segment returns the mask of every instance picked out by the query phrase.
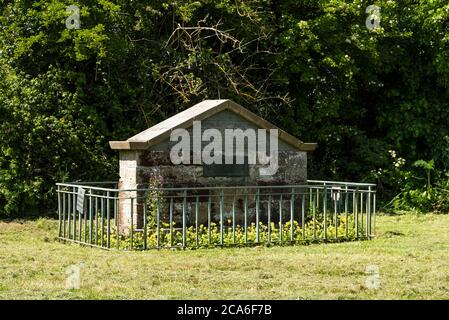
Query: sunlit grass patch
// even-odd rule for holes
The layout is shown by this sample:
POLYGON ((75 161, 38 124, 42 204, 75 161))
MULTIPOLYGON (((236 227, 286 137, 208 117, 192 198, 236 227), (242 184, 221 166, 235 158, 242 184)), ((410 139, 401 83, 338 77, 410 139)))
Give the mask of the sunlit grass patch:
POLYGON ((379 216, 377 220, 377 236, 374 240, 323 244, 313 244, 306 246, 227 248, 188 250, 155 250, 146 252, 108 251, 59 242, 56 238, 57 221, 48 220, 0 222, 0 299, 182 299, 303 299, 323 298, 338 299, 444 299, 449 297, 449 215, 415 215, 379 216), (80 265, 80 290, 66 290, 67 268, 73 265, 80 265), (367 268, 370 264, 379 268, 380 287, 376 289, 367 287, 367 268))

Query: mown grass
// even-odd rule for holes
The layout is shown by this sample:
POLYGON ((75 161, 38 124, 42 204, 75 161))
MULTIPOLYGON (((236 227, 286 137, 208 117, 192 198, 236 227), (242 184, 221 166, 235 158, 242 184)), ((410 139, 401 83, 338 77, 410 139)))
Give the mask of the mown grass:
POLYGON ((55 238, 57 223, 50 220, 0 222, 0 299, 449 299, 449 215, 408 215, 379 216, 377 220, 377 238, 371 241, 286 247, 267 247, 170 251, 130 252, 106 251, 57 242, 55 238), (75 264, 83 264, 81 271, 82 284, 79 290, 66 290, 66 268, 75 264), (378 290, 366 288, 365 281, 368 275, 364 272, 368 265, 378 265, 382 284, 378 290))

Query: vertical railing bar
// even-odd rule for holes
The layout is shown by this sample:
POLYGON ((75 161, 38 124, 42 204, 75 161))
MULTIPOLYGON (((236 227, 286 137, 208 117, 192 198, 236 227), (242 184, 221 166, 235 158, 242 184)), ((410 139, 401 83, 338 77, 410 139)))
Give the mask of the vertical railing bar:
POLYGON ((130 220, 130 250, 133 250, 134 230, 134 198, 132 198, 132 194, 130 199, 131 201, 131 208, 130 213, 131 211, 130 220))
POLYGON ((283 229, 282 212, 282 208, 283 194, 280 194, 279 205, 279 240, 282 245, 283 242, 283 229))
POLYGON ((199 223, 199 196, 196 196, 195 209, 195 231, 196 229, 195 240, 196 246, 198 249, 199 245, 199 235, 198 231, 199 223))
POLYGON ((120 196, 119 192, 116 192, 116 198, 114 198, 114 214, 116 221, 116 231, 117 245, 116 243, 117 248, 120 248, 120 243, 119 245, 120 237, 120 210, 118 210, 118 206, 120 199, 119 201, 120 196))
POLYGON ((309 203, 308 208, 311 208, 312 207, 313 197, 313 188, 311 187, 309 187, 309 203))
POLYGON ((61 199, 60 186, 57 186, 57 190, 58 206, 58 237, 61 237, 62 229, 62 206, 61 199))
MULTIPOLYGON (((302 206, 301 211, 302 215, 301 218, 302 236, 302 240, 304 241, 306 236, 305 232, 306 226, 306 219, 305 214, 306 216, 305 207, 305 194, 302 194, 302 206)), ((309 195, 310 197, 310 192, 309 195)), ((309 202, 310 204, 310 201, 309 202)))
POLYGON ((67 198, 65 193, 62 194, 63 206, 63 237, 66 238, 66 211, 67 207, 66 202, 66 198, 67 198))
POLYGON ((372 237, 375 237, 376 235, 376 229, 375 231, 376 225, 376 192, 374 192, 373 195, 373 220, 372 233, 372 237))
POLYGON ((349 196, 348 191, 348 187, 346 184, 345 191, 345 225, 345 237, 348 238, 348 231, 349 233, 348 226, 349 225, 348 222, 349 217, 348 212, 349 208, 348 207, 348 200, 349 196))
POLYGON ((260 190, 261 189, 257 188, 256 193, 256 243, 260 243, 260 227, 259 223, 260 205, 260 190))
MULTIPOLYGON (((86 206, 85 210, 83 207, 84 226, 84 234, 83 232, 84 243, 89 243, 87 242, 88 226, 88 217, 87 215, 88 211, 87 203, 86 206)), ((89 197, 88 196, 84 197, 87 199, 89 197)), ((87 201, 86 199, 86 203, 88 202, 87 201)), ((86 191, 87 193, 87 188, 86 191)))
POLYGON ((313 222, 313 240, 316 240, 316 209, 318 197, 318 193, 319 191, 317 188, 315 191, 315 195, 312 199, 312 212, 313 218, 312 216, 313 222))
POLYGON ((354 205, 354 213, 355 231, 355 238, 358 239, 358 203, 358 186, 355 191, 353 199, 354 205))
POLYGON ((144 192, 143 205, 143 227, 144 231, 143 240, 143 250, 147 250, 147 240, 148 224, 147 209, 148 195, 148 191, 146 191, 144 192))
POLYGON ((323 189, 324 193, 323 198, 323 240, 326 241, 327 239, 327 189, 325 184, 323 189))
POLYGON ((220 245, 223 246, 224 242, 224 191, 222 188, 220 196, 220 245))
POLYGON ((248 242, 247 226, 247 222, 248 206, 248 197, 247 193, 245 193, 244 198, 244 240, 246 245, 248 242))
MULTIPOLYGON (((72 197, 72 193, 70 190, 69 193, 67 195, 67 232, 67 238, 70 239, 72 238, 71 234, 72 224, 71 222, 72 210, 71 208, 73 204, 72 197)), ((75 188, 73 188, 68 189, 71 190, 75 188)))
POLYGON ((73 203, 72 196, 73 196, 72 189, 74 189, 75 188, 72 187, 68 188, 67 199, 67 239, 72 239, 72 207, 73 203))
MULTIPOLYGON (((78 215, 79 229, 79 240, 81 243, 82 239, 82 218, 84 214, 84 212, 80 211, 78 211, 78 215)), ((84 211, 84 206, 83 209, 84 211)))
MULTIPOLYGON (((71 213, 70 211, 71 219, 71 227, 72 233, 71 232, 71 237, 73 240, 76 234, 76 214, 75 216, 76 210, 76 194, 74 190, 72 195, 71 202, 71 213)), ((75 190, 75 188, 72 189, 75 190)))
POLYGON ((337 195, 335 195, 336 198, 334 200, 334 213, 335 235, 335 241, 337 241, 338 237, 338 225, 337 210, 337 206, 338 202, 337 199, 337 195))
POLYGON ((89 192, 89 243, 92 244, 93 244, 93 203, 92 198, 93 194, 92 193, 92 189, 90 189, 89 192))
POLYGON ((370 212, 371 206, 371 187, 368 187, 367 199, 366 218, 366 226, 367 230, 366 233, 367 239, 370 239, 370 237, 371 229, 370 231, 371 226, 370 222, 371 222, 370 212))
POLYGON ((95 240, 95 245, 98 245, 98 236, 99 226, 99 222, 98 211, 99 213, 98 205, 98 201, 99 199, 97 195, 95 198, 95 218, 96 220, 95 225, 96 229, 95 240))
MULTIPOLYGON (((363 232, 364 225, 364 210, 363 206, 364 200, 363 202, 364 194, 363 190, 361 190, 360 193, 360 216, 361 232, 363 232)), ((362 239, 363 237, 363 233, 362 234, 362 239)))
POLYGON ((105 198, 101 198, 101 232, 101 247, 105 246, 104 245, 104 238, 105 220, 104 203, 105 198))
POLYGON ((73 188, 73 195, 72 202, 73 200, 72 206, 73 230, 72 240, 76 240, 76 195, 75 188, 73 188))
POLYGON ((182 221, 183 227, 182 238, 183 236, 182 243, 183 249, 185 249, 187 245, 186 241, 187 229, 186 231, 187 226, 186 219, 186 210, 187 202, 186 204, 187 198, 187 190, 184 190, 183 198, 182 215, 182 221))
POLYGON ((293 187, 291 192, 290 209, 290 241, 293 242, 294 240, 294 197, 294 189, 293 187))
POLYGON ((313 239, 315 242, 316 238, 316 202, 318 198, 318 189, 315 189, 315 193, 314 195, 312 191, 312 214, 313 232, 313 239))
POLYGON ((272 196, 270 192, 268 200, 268 222, 268 237, 267 242, 270 243, 271 243, 271 214, 272 196))
MULTIPOLYGON (((160 196, 158 192, 156 195, 157 199, 156 222, 156 233, 157 245, 157 249, 160 249, 161 247, 161 228, 160 217, 161 211, 160 196)), ((184 239, 185 225, 184 226, 185 207, 183 202, 183 249, 185 246, 184 239)))
POLYGON ((106 205, 107 217, 107 248, 110 248, 110 193, 108 190, 107 195, 107 201, 106 205))
POLYGON ((211 243, 211 217, 212 203, 211 194, 209 194, 208 197, 208 244, 210 247, 211 243))
POLYGON ((236 240, 236 218, 235 214, 236 196, 236 191, 235 191, 233 196, 232 209, 232 241, 235 246, 236 240))
POLYGON ((66 200, 65 198, 66 204, 65 202, 66 212, 65 210, 66 215, 64 215, 65 221, 65 225, 64 235, 66 239, 70 239, 70 227, 71 229, 70 222, 70 207, 71 205, 70 194, 66 194, 66 200))
POLYGON ((172 197, 170 197, 170 210, 169 215, 170 227, 170 244, 172 248, 174 245, 174 240, 173 238, 174 234, 173 230, 174 226, 173 219, 174 201, 174 198, 172 197))

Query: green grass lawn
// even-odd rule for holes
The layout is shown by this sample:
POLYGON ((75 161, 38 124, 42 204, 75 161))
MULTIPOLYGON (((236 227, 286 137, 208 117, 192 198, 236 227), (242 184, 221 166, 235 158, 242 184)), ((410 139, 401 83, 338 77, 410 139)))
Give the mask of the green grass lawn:
POLYGON ((371 241, 286 247, 267 247, 173 251, 126 252, 108 251, 61 243, 55 239, 57 223, 51 220, 0 222, 0 299, 220 299, 449 299, 449 215, 409 215, 379 216, 377 220, 377 238, 371 241), (66 270, 69 266, 82 263, 80 290, 66 290, 66 270), (370 265, 377 265, 380 272, 381 285, 379 289, 368 289, 365 284, 367 278, 366 269, 370 265))

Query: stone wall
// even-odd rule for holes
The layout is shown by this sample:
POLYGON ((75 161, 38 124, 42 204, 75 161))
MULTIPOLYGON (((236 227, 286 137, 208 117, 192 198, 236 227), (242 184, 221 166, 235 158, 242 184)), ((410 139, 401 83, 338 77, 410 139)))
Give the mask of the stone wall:
MULTIPOLYGON (((163 178, 165 183, 169 184, 184 185, 248 185, 271 184, 294 184, 303 182, 307 180, 307 153, 298 151, 291 146, 280 140, 278 145, 279 153, 279 169, 275 175, 271 176, 261 176, 259 173, 260 164, 253 165, 249 165, 250 177, 222 177, 212 178, 203 176, 203 165, 181 165, 173 166, 170 160, 170 153, 171 147, 177 143, 167 140, 143 152, 140 156, 140 163, 137 169, 139 175, 145 183, 154 175, 158 175, 163 178)), ((217 129, 224 135, 225 129, 235 129, 239 128, 243 130, 250 129, 258 130, 257 127, 230 111, 225 110, 203 121, 202 122, 202 131, 212 128, 217 129)), ((209 142, 203 142, 203 147, 209 142)), ((189 132, 192 136, 192 128, 189 132)))

